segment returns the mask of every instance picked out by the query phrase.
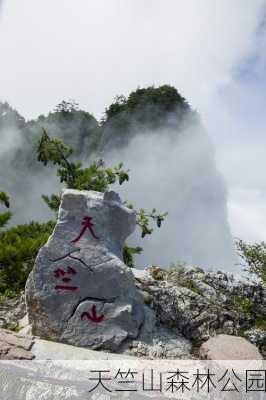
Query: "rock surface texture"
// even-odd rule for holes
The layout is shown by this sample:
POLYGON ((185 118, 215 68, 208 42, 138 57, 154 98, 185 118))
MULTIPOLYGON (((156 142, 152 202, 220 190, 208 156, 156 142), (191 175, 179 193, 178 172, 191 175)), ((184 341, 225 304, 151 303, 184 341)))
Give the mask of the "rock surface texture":
POLYGON ((126 238, 134 231, 136 223, 135 213, 123 206, 118 195, 113 192, 101 193, 89 191, 78 191, 66 189, 63 193, 59 213, 58 220, 53 233, 44 247, 39 251, 34 268, 28 280, 26 287, 26 301, 28 314, 33 334, 41 337, 74 345, 116 351, 126 339, 137 337, 144 319, 144 307, 143 298, 135 286, 134 276, 131 271, 122 261, 122 247, 126 238))
POLYGON ((8 299, 1 301, 0 308, 0 328, 7 329, 17 329, 19 324, 19 320, 23 318, 25 316, 26 312, 25 296, 23 292, 22 294, 14 298, 8 299))
POLYGON ((212 360, 262 360, 262 357, 256 347, 245 339, 241 337, 232 336, 228 335, 217 335, 216 337, 212 337, 201 346, 199 353, 201 359, 212 360))
POLYGON ((29 336, 23 336, 7 330, 0 329, 0 359, 3 360, 11 359, 24 360, 31 360, 35 357, 31 350, 34 343, 34 339, 29 336))
MULTIPOLYGON (((259 348, 262 355, 265 360, 266 360, 266 330, 264 329, 254 328, 244 332, 245 337, 252 343, 254 344, 259 348)), ((265 312, 265 322, 266 320, 266 310, 265 312)))
MULTIPOLYGON (((111 351, 121 354, 147 358, 189 358, 198 356, 199 345, 213 336, 221 334, 231 335, 227 342, 229 350, 234 336, 244 336, 258 347, 265 356, 265 336, 266 290, 263 285, 249 280, 238 279, 234 275, 221 272, 205 272, 199 268, 180 265, 167 271, 154 266, 145 270, 129 269, 122 261, 122 250, 125 239, 135 230, 136 220, 134 212, 123 206, 118 195, 113 192, 105 193, 65 190, 62 196, 58 219, 53 233, 44 247, 40 250, 33 270, 29 277, 25 291, 29 325, 24 322, 24 330, 42 338, 77 346, 111 351)), ((25 310, 20 304, 18 310, 25 310)))
POLYGON ((143 294, 146 305, 155 313, 157 322, 177 333, 181 334, 187 339, 195 343, 200 343, 218 334, 237 335, 245 336, 260 349, 261 353, 265 356, 265 330, 255 328, 257 324, 266 319, 266 288, 261 284, 241 279, 237 279, 234 275, 221 272, 205 272, 199 268, 187 266, 178 266, 167 272, 157 267, 148 268, 142 271, 133 270, 137 286, 143 294))

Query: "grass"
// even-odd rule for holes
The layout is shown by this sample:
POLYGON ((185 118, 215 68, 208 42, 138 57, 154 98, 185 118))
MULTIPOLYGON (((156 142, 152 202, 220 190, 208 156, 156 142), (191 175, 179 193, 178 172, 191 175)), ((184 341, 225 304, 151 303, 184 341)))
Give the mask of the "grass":
POLYGON ((266 331, 266 320, 264 319, 259 319, 255 321, 255 326, 258 330, 259 329, 266 331))

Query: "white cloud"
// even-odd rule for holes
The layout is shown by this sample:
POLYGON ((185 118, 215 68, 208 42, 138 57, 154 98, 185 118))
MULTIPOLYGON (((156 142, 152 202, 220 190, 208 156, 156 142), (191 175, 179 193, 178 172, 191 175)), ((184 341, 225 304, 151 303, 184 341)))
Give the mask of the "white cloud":
POLYGON ((229 204, 229 212, 231 223, 234 228, 235 237, 243 239, 249 242, 265 240, 266 236, 266 200, 265 191, 264 193, 259 190, 239 189, 231 192, 229 204))
POLYGON ((196 0, 185 1, 163 0, 122 0, 96 1, 46 0, 45 2, 10 0, 5 2, 0 31, 1 61, 1 95, 14 104, 28 117, 47 111, 63 97, 74 97, 85 107, 99 115, 116 94, 128 92, 140 85, 159 84, 167 82, 174 84, 186 95, 194 106, 204 111, 205 97, 209 98, 219 86, 231 79, 231 71, 234 66, 252 47, 252 38, 263 1, 259 0, 222 0, 206 0, 202 3, 196 0))

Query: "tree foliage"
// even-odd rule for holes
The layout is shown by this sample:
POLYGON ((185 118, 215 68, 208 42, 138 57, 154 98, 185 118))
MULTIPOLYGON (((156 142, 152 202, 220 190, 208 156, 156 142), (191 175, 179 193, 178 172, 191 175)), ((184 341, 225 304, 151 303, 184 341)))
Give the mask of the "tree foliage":
MULTIPOLYGON (((156 209, 154 207, 151 212, 148 212, 141 208, 141 209, 136 212, 137 216, 137 224, 141 229, 141 237, 143 238, 147 235, 148 235, 152 234, 153 230, 153 229, 150 224, 150 221, 154 221, 157 227, 160 228, 162 223, 167 215, 167 213, 158 213, 156 209)), ((133 210, 134 210, 134 206, 132 204, 126 203, 127 207, 133 210)))
MULTIPOLYGON (((103 192, 107 190, 110 185, 119 182, 119 184, 129 180, 128 171, 123 170, 123 164, 121 163, 117 166, 113 168, 106 168, 102 159, 94 162, 88 167, 83 168, 82 163, 69 161, 69 157, 73 154, 73 150, 59 139, 49 137, 45 130, 44 130, 38 146, 38 160, 46 166, 49 162, 58 167, 57 172, 60 182, 64 184, 66 188, 81 190, 93 190, 103 192)), ((43 198, 50 208, 57 212, 60 201, 59 195, 52 195, 51 197, 43 196, 43 198)))
POLYGON ((114 102, 105 110, 105 122, 123 112, 140 112, 144 117, 143 111, 146 115, 147 108, 152 111, 156 109, 161 114, 176 111, 177 108, 182 108, 184 112, 189 111, 189 106, 187 102, 174 87, 168 85, 164 85, 157 88, 153 86, 146 88, 139 88, 129 94, 128 98, 122 95, 116 97, 114 102))
MULTIPOLYGON (((21 146, 15 150, 14 160, 10 160, 13 166, 21 172, 24 171, 28 175, 32 173, 40 172, 42 169, 41 165, 37 162, 36 153, 32 151, 39 139, 41 129, 43 128, 50 132, 68 145, 83 159, 87 158, 89 153, 97 152, 101 138, 101 130, 97 121, 92 114, 83 110, 79 109, 78 104, 73 101, 68 101, 62 100, 47 116, 41 115, 36 120, 27 121, 22 127, 15 130, 20 133, 21 139, 21 146)), ((0 119, 0 132, 1 130, 1 117, 0 119)), ((17 127, 18 122, 15 123, 17 127)))
POLYGON ((236 243, 238 252, 241 258, 244 260, 247 265, 247 269, 251 274, 255 274, 262 282, 266 283, 266 243, 262 241, 263 242, 251 244, 246 243, 242 240, 237 240, 236 243))
POLYGON ((156 135, 160 135, 166 132, 174 137, 181 131, 189 117, 191 124, 193 120, 199 124, 198 115, 191 109, 185 98, 180 95, 176 88, 168 85, 157 87, 138 88, 136 91, 131 92, 128 97, 122 95, 116 97, 114 102, 105 110, 105 114, 101 122, 102 135, 102 139, 100 143, 100 149, 103 153, 107 152, 112 148, 127 146, 132 139, 140 134, 156 135))
POLYGON ((73 112, 78 111, 78 103, 73 100, 66 101, 64 100, 61 102, 56 106, 54 111, 57 113, 69 113, 73 112))
MULTIPOLYGON (((12 215, 10 211, 7 211, 0 213, 0 228, 2 228, 7 224, 10 219, 12 215)), ((10 207, 9 198, 7 194, 5 192, 1 191, 0 192, 0 204, 1 204, 7 208, 9 208, 10 207)))
MULTIPOLYGON (((34 261, 41 246, 45 244, 55 223, 51 222, 45 224, 33 223, 22 225, 8 229, 3 229, 11 217, 11 211, 6 212, 0 213, 0 228, 3 228, 0 232, 0 294, 6 296, 10 296, 24 289, 27 278, 33 266, 34 261)), ((8 209, 10 206, 9 197, 5 192, 1 191, 0 194, 0 203, 8 209)))
POLYGON ((31 222, 30 224, 22 225, 8 229, 0 233, 0 294, 6 294, 15 293, 24 289, 27 278, 33 266, 34 261, 41 246, 43 246, 47 240, 54 226, 54 222, 50 222, 42 224, 35 222, 31 222))
POLYGON ((126 244, 125 244, 123 248, 123 259, 125 264, 131 268, 135 267, 134 266, 134 256, 137 254, 141 254, 143 250, 141 247, 131 247, 126 244))

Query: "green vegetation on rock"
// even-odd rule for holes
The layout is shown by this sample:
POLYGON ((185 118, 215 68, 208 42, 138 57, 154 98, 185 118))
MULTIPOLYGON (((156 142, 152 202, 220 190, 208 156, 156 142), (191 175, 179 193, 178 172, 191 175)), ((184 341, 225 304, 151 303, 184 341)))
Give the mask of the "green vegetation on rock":
POLYGON ((266 284, 266 243, 262 241, 263 242, 251 244, 246 243, 242 240, 238 240, 236 243, 238 251, 240 256, 244 261, 247 266, 246 268, 248 272, 254 275, 266 284))
POLYGON ((253 301, 251 299, 239 296, 237 296, 236 298, 235 296, 233 303, 234 303, 234 307, 240 311, 241 312, 247 314, 251 314, 251 315, 255 313, 253 301))
POLYGON ((266 331, 266 319, 257 319, 255 322, 255 326, 258 330, 259 329, 266 331))

